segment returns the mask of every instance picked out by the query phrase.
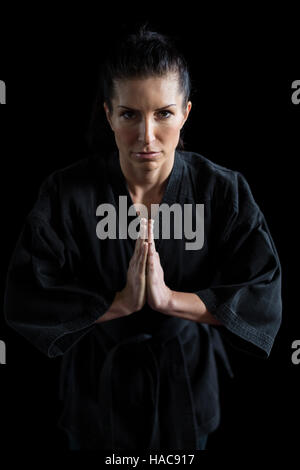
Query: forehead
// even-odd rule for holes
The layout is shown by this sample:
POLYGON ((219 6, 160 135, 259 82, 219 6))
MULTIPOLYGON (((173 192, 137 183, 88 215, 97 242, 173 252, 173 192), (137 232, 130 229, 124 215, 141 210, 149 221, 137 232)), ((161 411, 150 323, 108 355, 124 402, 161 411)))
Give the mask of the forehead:
POLYGON ((178 75, 173 73, 162 76, 158 76, 142 78, 119 79, 114 81, 114 95, 113 100, 117 105, 120 104, 130 107, 130 106, 135 107, 145 105, 152 105, 158 108, 173 103, 181 103, 182 98, 179 85, 178 75))

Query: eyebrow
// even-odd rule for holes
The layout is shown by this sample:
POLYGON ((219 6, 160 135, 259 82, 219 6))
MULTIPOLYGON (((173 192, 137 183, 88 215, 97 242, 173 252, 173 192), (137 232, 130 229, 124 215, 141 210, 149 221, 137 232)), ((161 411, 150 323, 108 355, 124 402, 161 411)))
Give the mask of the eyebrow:
MULTIPOLYGON (((163 110, 172 106, 178 106, 175 104, 170 104, 165 106, 164 106, 155 110, 155 111, 159 111, 163 110)), ((136 109, 132 108, 122 105, 118 105, 118 108, 122 108, 127 109, 133 111, 139 111, 136 109)))

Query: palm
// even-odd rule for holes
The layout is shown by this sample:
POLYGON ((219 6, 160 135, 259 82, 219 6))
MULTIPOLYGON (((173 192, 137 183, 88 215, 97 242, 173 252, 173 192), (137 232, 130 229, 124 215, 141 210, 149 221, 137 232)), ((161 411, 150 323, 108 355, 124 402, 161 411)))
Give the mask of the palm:
POLYGON ((168 306, 171 291, 166 285, 164 281, 164 273, 160 261, 159 255, 155 248, 155 244, 153 234, 153 226, 149 220, 148 223, 148 241, 149 245, 146 271, 147 295, 147 301, 150 307, 156 310, 163 311, 168 306))

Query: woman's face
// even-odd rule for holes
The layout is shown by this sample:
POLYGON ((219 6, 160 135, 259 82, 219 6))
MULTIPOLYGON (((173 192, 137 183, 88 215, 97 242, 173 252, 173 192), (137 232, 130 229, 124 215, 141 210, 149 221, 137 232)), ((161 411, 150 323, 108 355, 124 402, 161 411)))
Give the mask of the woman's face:
POLYGON ((121 160, 125 163, 130 163, 135 166, 142 165, 146 169, 153 169, 159 167, 168 160, 173 159, 180 135, 180 131, 184 124, 191 108, 191 101, 183 110, 183 96, 179 89, 178 74, 169 74, 162 77, 154 77, 142 79, 125 79, 115 81, 115 91, 112 103, 112 114, 104 102, 104 108, 109 122, 114 133, 121 160))

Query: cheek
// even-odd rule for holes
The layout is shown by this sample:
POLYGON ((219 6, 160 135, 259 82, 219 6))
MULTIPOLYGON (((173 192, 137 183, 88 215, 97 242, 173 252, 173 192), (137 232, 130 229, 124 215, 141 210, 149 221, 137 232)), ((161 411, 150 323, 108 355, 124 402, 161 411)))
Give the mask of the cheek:
POLYGON ((135 141, 137 137, 137 133, 135 129, 134 128, 126 127, 121 127, 121 126, 115 128, 115 137, 118 143, 119 142, 125 144, 129 144, 135 141))
POLYGON ((174 125, 168 125, 170 126, 165 126, 162 128, 160 130, 159 134, 161 138, 161 140, 165 142, 165 143, 172 142, 178 140, 178 138, 180 134, 180 126, 174 125))

